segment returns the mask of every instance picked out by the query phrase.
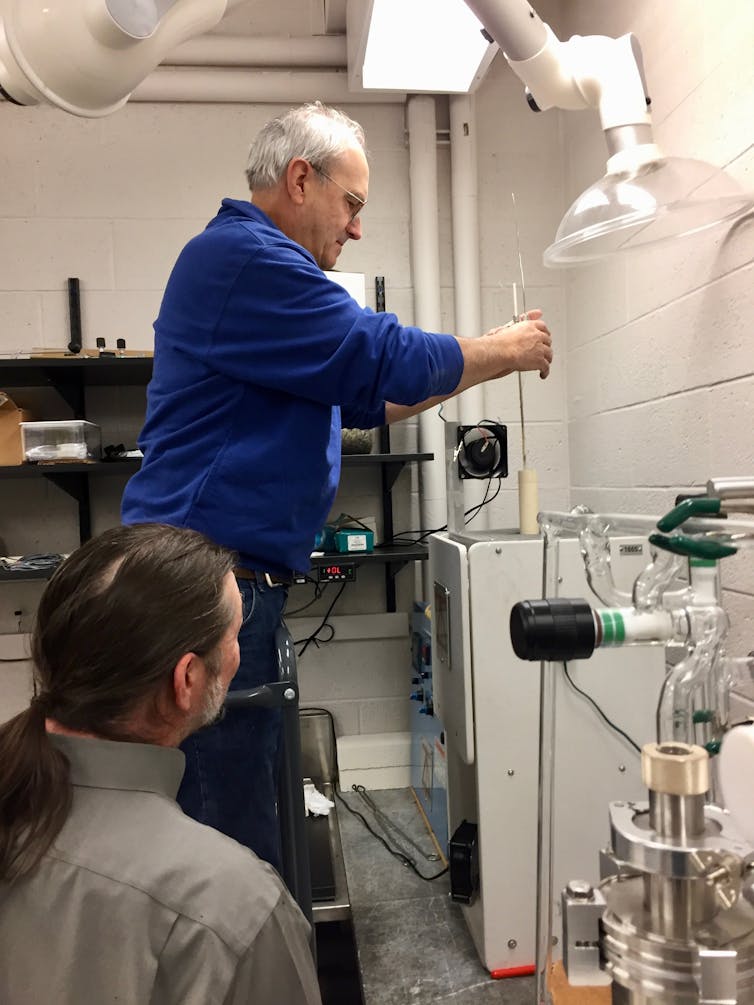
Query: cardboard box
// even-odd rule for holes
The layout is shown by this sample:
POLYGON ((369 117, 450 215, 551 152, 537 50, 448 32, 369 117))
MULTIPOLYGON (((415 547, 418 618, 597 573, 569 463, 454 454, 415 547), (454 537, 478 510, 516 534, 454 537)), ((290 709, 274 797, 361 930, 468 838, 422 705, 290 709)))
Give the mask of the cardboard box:
POLYGON ((548 984, 548 989, 551 994, 553 1005, 610 1005, 612 998, 611 986, 599 987, 575 987, 568 984, 561 961, 557 961, 554 965, 551 974, 551 978, 548 984))
POLYGON ((20 465, 24 460, 20 422, 29 421, 32 417, 29 411, 18 407, 5 393, 0 392, 0 466, 20 465))

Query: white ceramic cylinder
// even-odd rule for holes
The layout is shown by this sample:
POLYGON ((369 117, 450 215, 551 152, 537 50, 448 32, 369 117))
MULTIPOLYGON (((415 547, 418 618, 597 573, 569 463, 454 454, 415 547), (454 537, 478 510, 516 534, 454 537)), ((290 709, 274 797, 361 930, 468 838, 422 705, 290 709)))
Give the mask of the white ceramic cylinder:
POLYGON ((518 471, 519 517, 520 534, 539 534, 537 515, 539 510, 537 472, 533 469, 525 468, 518 471))

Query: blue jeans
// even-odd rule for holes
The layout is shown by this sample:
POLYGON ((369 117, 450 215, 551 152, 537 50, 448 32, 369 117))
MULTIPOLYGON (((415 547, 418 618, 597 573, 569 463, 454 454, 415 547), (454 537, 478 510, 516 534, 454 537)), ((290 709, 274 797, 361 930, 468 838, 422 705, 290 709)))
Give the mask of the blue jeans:
MULTIPOLYGON (((229 709, 221 721, 188 737, 181 746, 186 758, 186 770, 177 797, 180 806, 189 816, 226 834, 248 847, 280 871, 280 834, 277 813, 277 791, 280 754, 281 714, 279 709, 229 709)), ((250 613, 239 635, 241 665, 231 684, 231 690, 244 690, 279 679, 274 640, 275 631, 281 622, 288 591, 284 586, 269 586, 246 579, 239 579, 238 584, 244 600, 244 609, 250 613)))

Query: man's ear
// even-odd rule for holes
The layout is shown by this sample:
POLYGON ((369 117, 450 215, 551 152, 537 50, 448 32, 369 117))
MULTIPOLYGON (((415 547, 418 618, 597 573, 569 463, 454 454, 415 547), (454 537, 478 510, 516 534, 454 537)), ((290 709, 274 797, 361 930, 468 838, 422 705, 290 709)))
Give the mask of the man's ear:
POLYGON ((195 707, 200 694, 205 674, 204 661, 194 653, 185 653, 180 659, 173 670, 173 697, 177 708, 184 713, 192 711, 195 707))
POLYGON ((295 158, 289 162, 286 173, 286 184, 288 195, 296 206, 303 204, 305 196, 305 189, 306 183, 311 181, 314 170, 309 162, 303 158, 295 158))

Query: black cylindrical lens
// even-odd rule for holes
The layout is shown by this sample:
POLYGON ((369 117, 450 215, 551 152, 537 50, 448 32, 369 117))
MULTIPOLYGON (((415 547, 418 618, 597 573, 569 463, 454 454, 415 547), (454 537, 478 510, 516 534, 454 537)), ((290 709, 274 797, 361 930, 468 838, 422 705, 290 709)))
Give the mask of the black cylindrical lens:
POLYGON ((554 598, 550 599, 520 601, 512 608, 510 616, 510 631, 513 648, 519 658, 531 661, 564 661, 589 658, 594 651, 596 634, 594 617, 591 606, 583 599, 554 598))

